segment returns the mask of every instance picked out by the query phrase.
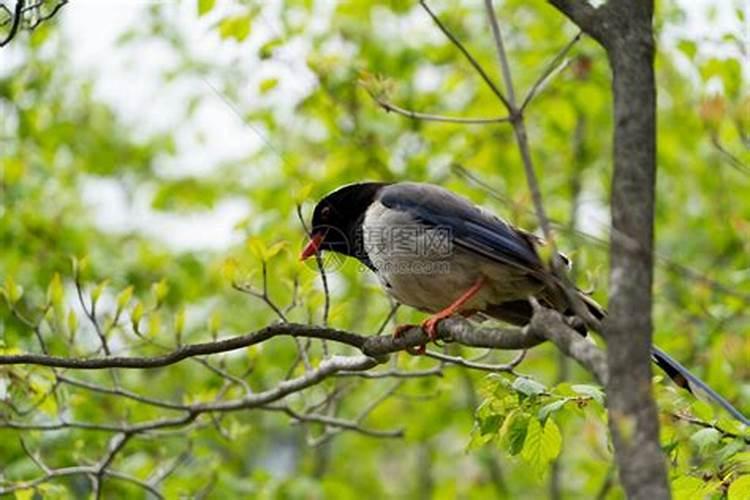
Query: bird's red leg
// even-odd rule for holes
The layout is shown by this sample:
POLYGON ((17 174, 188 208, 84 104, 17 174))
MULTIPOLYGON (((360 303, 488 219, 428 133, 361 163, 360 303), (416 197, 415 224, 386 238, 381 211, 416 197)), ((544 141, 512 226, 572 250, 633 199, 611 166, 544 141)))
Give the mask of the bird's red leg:
POLYGON ((437 338, 437 333, 436 329, 438 322, 457 313, 461 307, 474 297, 481 289, 484 285, 485 281, 483 277, 480 277, 474 285, 473 285, 449 306, 426 319, 421 325, 423 329, 433 341, 437 338))
MULTIPOLYGON (((477 294, 484 284, 484 278, 479 278, 476 283, 463 294, 455 301, 447 307, 423 321, 421 325, 422 329, 427 333, 431 340, 435 340, 437 336, 436 328, 438 322, 457 313, 459 309, 477 294)), ((405 324, 397 326, 393 333, 393 337, 398 338, 406 331, 417 325, 405 324)), ((422 344, 413 351, 408 352, 420 355, 426 351, 426 345, 422 344)), ((459 312, 466 317, 477 312, 474 310, 469 310, 459 312)))

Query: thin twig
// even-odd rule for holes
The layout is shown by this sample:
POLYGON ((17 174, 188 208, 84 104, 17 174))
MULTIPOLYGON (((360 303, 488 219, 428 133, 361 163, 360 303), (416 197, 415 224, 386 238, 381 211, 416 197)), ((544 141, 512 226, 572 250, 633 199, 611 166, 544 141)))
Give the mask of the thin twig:
POLYGON ((582 37, 584 32, 579 31, 556 55, 548 64, 529 90, 520 107, 521 114, 525 110, 537 93, 548 80, 554 72, 556 73, 565 66, 564 58, 582 37))
POLYGON ((707 422, 693 416, 677 412, 668 414, 675 419, 705 428, 709 428, 714 429, 725 437, 735 439, 742 439, 746 444, 750 444, 750 434, 742 435, 732 432, 722 428, 715 423, 707 422))
POLYGON ((522 351, 518 357, 512 361, 506 364, 493 364, 481 363, 469 360, 466 359, 460 356, 452 356, 429 350, 425 352, 425 356, 444 362, 468 368, 491 372, 513 372, 514 368, 522 361, 526 351, 522 351))
POLYGON ((506 55, 502 38, 492 0, 485 0, 485 7, 495 42, 506 92, 507 92, 507 101, 503 101, 508 111, 512 115, 516 115, 516 110, 515 105, 516 101, 514 88, 508 59, 506 55))
POLYGON ((5 39, 0 41, 0 48, 6 46, 16 35, 21 22, 23 11, 25 4, 25 0, 17 0, 14 14, 12 23, 9 31, 5 39))
POLYGON ((267 406, 265 409, 283 412, 299 422, 307 422, 318 423, 342 429, 353 431, 367 436, 381 438, 399 438, 403 437, 404 433, 403 429, 387 430, 383 430, 371 429, 363 426, 357 421, 351 421, 319 414, 305 414, 297 412, 285 405, 279 405, 277 406, 267 406))
MULTIPOLYGON (((318 250, 315 255, 316 263, 320 275, 325 297, 323 316, 322 320, 324 326, 328 326, 328 321, 330 309, 330 294, 328 282, 321 254, 318 250)), ((297 204, 296 208, 297 214, 300 222, 304 230, 308 237, 311 237, 311 231, 305 223, 301 205, 297 204)), ((327 357, 327 347, 324 342, 324 352, 327 357)))
POLYGON ((727 149, 723 145, 720 141, 717 133, 711 133, 711 142, 718 152, 727 160, 728 164, 738 171, 746 175, 750 175, 750 166, 744 164, 740 159, 727 149))
POLYGON ((439 122, 463 124, 485 124, 511 122, 509 117, 484 118, 456 117, 423 113, 414 111, 403 108, 389 102, 377 96, 371 94, 374 100, 387 112, 393 112, 412 119, 418 120, 439 122))

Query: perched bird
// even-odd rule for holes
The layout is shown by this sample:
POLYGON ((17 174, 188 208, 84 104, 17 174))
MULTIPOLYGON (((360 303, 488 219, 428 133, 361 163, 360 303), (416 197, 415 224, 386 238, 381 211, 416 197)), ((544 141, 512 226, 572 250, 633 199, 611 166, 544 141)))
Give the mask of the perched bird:
MULTIPOLYGON (((570 317, 574 315, 560 282, 545 266, 536 249, 545 242, 532 234, 517 228, 459 196, 437 185, 406 182, 396 183, 367 182, 342 186, 324 197, 314 208, 310 240, 299 257, 304 260, 322 251, 331 251, 355 258, 375 273, 385 290, 398 302, 431 314, 421 325, 431 339, 435 339, 438 321, 456 314, 467 316, 479 314, 520 326, 526 325, 534 313, 528 299, 532 295, 542 304, 570 317)), ((750 421, 721 396, 667 354, 653 346, 652 359, 677 384, 691 391, 698 388, 747 426, 750 421)), ((596 319, 604 319, 606 311, 584 292, 576 291, 583 304, 596 319)), ((585 329, 579 326, 578 331, 585 335, 585 329)))

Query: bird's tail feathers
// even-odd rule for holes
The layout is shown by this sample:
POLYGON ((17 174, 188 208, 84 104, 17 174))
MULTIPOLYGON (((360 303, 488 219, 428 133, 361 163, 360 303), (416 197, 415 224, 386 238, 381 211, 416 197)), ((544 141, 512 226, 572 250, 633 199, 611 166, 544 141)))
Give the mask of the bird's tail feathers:
POLYGON ((715 391, 676 360, 656 346, 652 346, 651 353, 653 361, 679 386, 694 394, 698 392, 702 393, 718 404, 744 425, 750 426, 750 420, 746 417, 722 396, 715 391))

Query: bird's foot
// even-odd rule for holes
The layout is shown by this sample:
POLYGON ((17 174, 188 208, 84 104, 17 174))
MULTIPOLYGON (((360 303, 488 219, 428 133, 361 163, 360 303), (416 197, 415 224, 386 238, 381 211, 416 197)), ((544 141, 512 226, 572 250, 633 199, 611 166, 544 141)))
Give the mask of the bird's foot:
POLYGON ((421 326, 424 332, 427 334, 431 341, 436 341, 438 337, 437 328, 438 323, 442 320, 447 318, 453 315, 456 312, 450 308, 448 308, 429 317, 422 322, 421 326))
MULTIPOLYGON (((402 337, 405 332, 413 328, 418 327, 418 325, 412 324, 403 324, 396 327, 393 333, 393 338, 398 338, 402 337)), ((422 344, 414 348, 406 348, 407 352, 414 355, 423 355, 426 351, 426 344, 422 344)))
POLYGON ((485 280, 482 276, 472 286, 450 305, 434 314, 422 322, 421 327, 429 337, 431 341, 435 341, 438 337, 437 332, 437 326, 440 321, 458 313, 468 317, 476 311, 473 309, 464 309, 464 307, 481 289, 484 286, 485 280))
POLYGON ((402 337, 405 332, 413 328, 417 327, 417 325, 413 324, 403 324, 396 326, 396 327, 393 333, 393 338, 398 338, 402 337))

